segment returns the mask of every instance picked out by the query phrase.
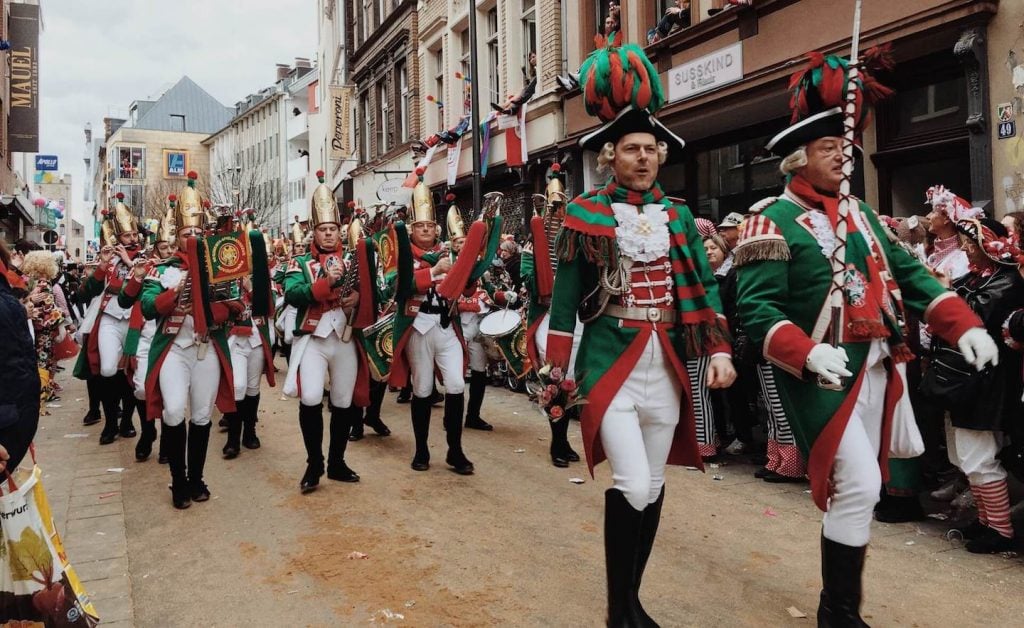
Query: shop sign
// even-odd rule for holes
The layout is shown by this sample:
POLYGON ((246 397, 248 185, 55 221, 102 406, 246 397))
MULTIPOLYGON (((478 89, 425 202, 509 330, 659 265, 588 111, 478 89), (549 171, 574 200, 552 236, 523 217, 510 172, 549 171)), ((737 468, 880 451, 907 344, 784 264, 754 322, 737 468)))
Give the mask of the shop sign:
POLYGON ((394 179, 385 181, 378 186, 376 194, 379 200, 386 203, 407 204, 411 196, 411 189, 402 187, 403 179, 394 179))
POLYGON ((687 99, 743 79, 742 58, 742 43, 738 42, 697 59, 681 64, 668 71, 669 102, 687 99))
POLYGON ((9 30, 10 48, 7 61, 10 84, 9 96, 10 112, 7 123, 10 152, 38 153, 39 137, 39 32, 40 9, 37 4, 9 4, 9 30))
POLYGON ((350 122, 351 116, 352 87, 334 85, 329 87, 331 124, 331 160, 342 160, 352 155, 351 128, 350 122))

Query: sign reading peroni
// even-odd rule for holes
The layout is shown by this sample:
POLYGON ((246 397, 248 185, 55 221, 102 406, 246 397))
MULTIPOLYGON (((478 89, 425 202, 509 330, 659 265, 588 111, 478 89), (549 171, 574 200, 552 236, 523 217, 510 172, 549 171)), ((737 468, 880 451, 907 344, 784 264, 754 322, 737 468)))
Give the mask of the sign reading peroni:
POLYGON ((675 67, 668 71, 669 102, 686 99, 743 79, 742 43, 738 42, 709 54, 675 67))

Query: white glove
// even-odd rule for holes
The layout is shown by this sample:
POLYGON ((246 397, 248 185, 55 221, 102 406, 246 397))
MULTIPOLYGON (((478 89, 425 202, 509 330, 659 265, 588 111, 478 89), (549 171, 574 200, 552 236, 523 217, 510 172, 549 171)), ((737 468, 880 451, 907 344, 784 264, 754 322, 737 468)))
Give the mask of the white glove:
POLYGON ((994 341, 984 328, 972 328, 963 333, 957 342, 958 348, 969 364, 973 364, 978 371, 983 370, 988 363, 996 367, 998 363, 998 349, 994 341))
POLYGON ((844 348, 836 347, 823 343, 815 346, 810 351, 806 360, 806 366, 808 370, 819 375, 828 382, 837 385, 841 384, 840 377, 849 377, 853 374, 845 367, 849 360, 844 348))
POLYGON ((518 299, 518 294, 513 291, 506 291, 505 294, 506 301, 508 305, 513 305, 517 303, 518 299))

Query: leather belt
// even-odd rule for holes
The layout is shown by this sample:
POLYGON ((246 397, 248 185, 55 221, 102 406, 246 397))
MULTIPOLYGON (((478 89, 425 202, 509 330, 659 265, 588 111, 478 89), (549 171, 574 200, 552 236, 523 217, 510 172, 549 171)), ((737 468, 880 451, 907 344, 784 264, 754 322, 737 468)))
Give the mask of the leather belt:
POLYGON ((605 308, 602 313, 609 316, 625 320, 646 321, 654 323, 675 323, 677 320, 677 313, 674 309, 651 307, 647 308, 643 307, 625 307, 612 304, 608 304, 605 308))

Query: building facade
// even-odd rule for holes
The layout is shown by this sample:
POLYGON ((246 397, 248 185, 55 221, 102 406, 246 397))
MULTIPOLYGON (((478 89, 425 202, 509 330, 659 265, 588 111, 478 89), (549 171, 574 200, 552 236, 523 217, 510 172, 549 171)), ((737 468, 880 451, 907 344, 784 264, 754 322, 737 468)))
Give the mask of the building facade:
MULTIPOLYGON (((1024 62, 1019 26, 1024 18, 1024 4, 998 1, 864 0, 860 48, 891 43, 898 63, 894 71, 878 78, 897 92, 876 110, 876 120, 864 137, 865 154, 853 189, 884 214, 903 215, 924 213, 924 191, 939 182, 995 214, 1024 207, 1024 146, 1018 129, 1015 137, 999 140, 998 114, 1021 123, 1020 93, 1015 93, 1006 53, 1018 46, 1016 59, 1024 62), (1008 205, 1010 194, 1014 192, 1021 201, 1008 205)), ((745 211, 752 203, 782 190, 777 157, 762 150, 766 141, 788 124, 787 81, 809 50, 849 55, 853 4, 823 0, 760 0, 747 7, 728 7, 721 1, 701 0, 691 4, 690 25, 645 48, 659 70, 669 101, 658 117, 687 141, 686 162, 663 169, 660 179, 669 194, 684 197, 696 212, 716 220, 731 211, 745 211)), ((589 52, 607 3, 599 0, 580 0, 581 20, 571 23, 567 35, 569 68, 576 68, 589 52)), ((627 41, 643 41, 667 6, 662 0, 639 0, 622 4, 622 28, 627 41)), ((585 113, 581 92, 577 90, 566 95, 566 150, 597 123, 585 113)), ((600 184, 589 157, 581 156, 589 164, 583 173, 583 186, 600 184)), ((1024 86, 1024 65, 1018 72, 1024 86)))
MULTIPOLYGON (((0 73, 0 112, 5 123, 0 124, 0 239, 11 244, 22 238, 41 242, 42 232, 37 224, 37 210, 30 203, 29 196, 31 176, 26 174, 29 155, 13 154, 10 149, 10 131, 9 126, 11 107, 11 70, 0 73)), ((10 0, 0 0, 0 39, 10 42, 10 0)), ((0 52, 10 63, 10 51, 0 52)))

